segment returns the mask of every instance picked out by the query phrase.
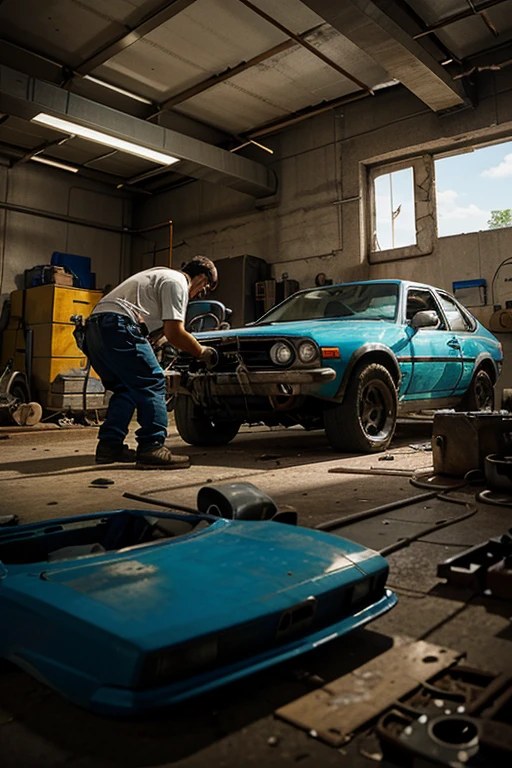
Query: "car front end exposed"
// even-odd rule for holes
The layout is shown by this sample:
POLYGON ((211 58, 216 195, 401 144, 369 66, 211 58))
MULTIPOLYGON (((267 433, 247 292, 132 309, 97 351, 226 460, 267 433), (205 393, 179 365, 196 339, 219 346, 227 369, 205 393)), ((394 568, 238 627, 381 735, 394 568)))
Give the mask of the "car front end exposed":
POLYGON ((325 384, 335 380, 336 372, 331 366, 325 365, 322 350, 312 338, 272 334, 271 336, 247 332, 236 335, 229 332, 212 336, 199 335, 201 343, 215 348, 218 354, 218 363, 206 376, 203 366, 184 356, 186 376, 181 375, 179 365, 176 373, 177 385, 180 379, 182 394, 190 394, 198 400, 203 400, 204 383, 207 378, 209 395, 227 396, 246 395, 269 397, 273 396, 307 394, 317 391, 325 384))

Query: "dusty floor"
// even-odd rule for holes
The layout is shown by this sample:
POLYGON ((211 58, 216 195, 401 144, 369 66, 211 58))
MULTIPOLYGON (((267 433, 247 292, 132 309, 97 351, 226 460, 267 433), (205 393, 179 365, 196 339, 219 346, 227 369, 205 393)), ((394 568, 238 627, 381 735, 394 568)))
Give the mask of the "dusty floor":
MULTIPOLYGON (((466 652, 469 664, 495 671, 511 671, 512 604, 451 589, 436 577, 436 564, 464 548, 505 531, 512 523, 510 510, 481 504, 476 517, 439 531, 390 556, 390 584, 400 598, 395 610, 346 639, 330 644, 290 665, 284 665, 169 711, 131 721, 104 719, 80 710, 12 666, 0 666, 0 763, 3 768, 34 768, 65 765, 74 768, 169 766, 257 766, 299 765, 303 768, 334 765, 369 766, 373 763, 360 755, 361 739, 339 751, 272 717, 275 709, 312 689, 301 669, 330 681, 389 648, 394 635, 422 638, 466 652)), ((193 464, 191 470, 141 472, 128 465, 94 466, 95 430, 89 428, 0 436, 0 511, 19 514, 22 522, 119 507, 140 508, 142 504, 122 498, 125 491, 193 505, 199 487, 204 483, 247 479, 272 495, 278 503, 295 505, 299 513, 299 521, 304 527, 420 493, 405 476, 328 473, 334 466, 385 470, 430 468, 431 452, 409 447, 429 440, 431 425, 419 423, 401 426, 389 453, 394 461, 380 461, 378 456, 333 455, 322 432, 246 429, 226 448, 188 449, 172 429, 169 443, 179 453, 190 453, 193 464), (89 485, 97 477, 112 479, 115 484, 103 487, 89 485)), ((437 521, 460 515, 462 508, 436 499, 397 510, 339 530, 340 535, 380 549, 437 521)))

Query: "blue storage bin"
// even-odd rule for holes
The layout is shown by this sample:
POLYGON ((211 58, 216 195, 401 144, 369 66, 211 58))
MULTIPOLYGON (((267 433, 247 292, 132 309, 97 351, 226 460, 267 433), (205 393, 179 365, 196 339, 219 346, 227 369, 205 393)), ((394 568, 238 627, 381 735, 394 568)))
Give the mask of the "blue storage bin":
POLYGON ((83 256, 58 252, 53 252, 51 259, 51 264, 66 267, 76 276, 78 284, 74 287, 79 287, 87 289, 96 289, 95 273, 91 273, 91 261, 90 257, 83 256))

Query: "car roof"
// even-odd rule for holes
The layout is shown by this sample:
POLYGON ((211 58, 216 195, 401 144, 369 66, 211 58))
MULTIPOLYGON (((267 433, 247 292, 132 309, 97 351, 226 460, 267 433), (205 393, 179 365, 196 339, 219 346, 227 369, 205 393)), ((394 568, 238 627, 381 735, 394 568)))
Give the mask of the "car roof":
POLYGON ((439 290, 446 290, 432 285, 410 280, 387 278, 382 279, 366 280, 358 280, 335 283, 331 285, 319 286, 315 286, 298 291, 297 293, 303 293, 315 290, 327 290, 341 286, 358 285, 364 285, 391 284, 402 285, 406 288, 410 286, 428 289, 439 290))

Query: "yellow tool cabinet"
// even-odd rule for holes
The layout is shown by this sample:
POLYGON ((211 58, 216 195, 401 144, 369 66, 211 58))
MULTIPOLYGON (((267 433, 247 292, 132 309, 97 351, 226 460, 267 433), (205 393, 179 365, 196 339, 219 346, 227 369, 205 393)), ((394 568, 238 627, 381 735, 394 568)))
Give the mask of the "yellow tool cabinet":
MULTIPOLYGON (((73 334, 74 325, 69 321, 72 314, 81 314, 85 319, 91 314, 92 310, 102 296, 102 292, 98 290, 88 290, 50 284, 22 290, 11 293, 11 307, 9 324, 2 336, 1 364, 5 365, 10 358, 14 359, 15 370, 25 371, 25 330, 33 330, 32 363, 32 388, 39 402, 44 406, 51 405, 50 391, 52 383, 58 374, 64 374, 72 369, 85 368, 86 358, 77 347, 73 334)), ((91 376, 96 377, 95 373, 91 369, 91 376)))

